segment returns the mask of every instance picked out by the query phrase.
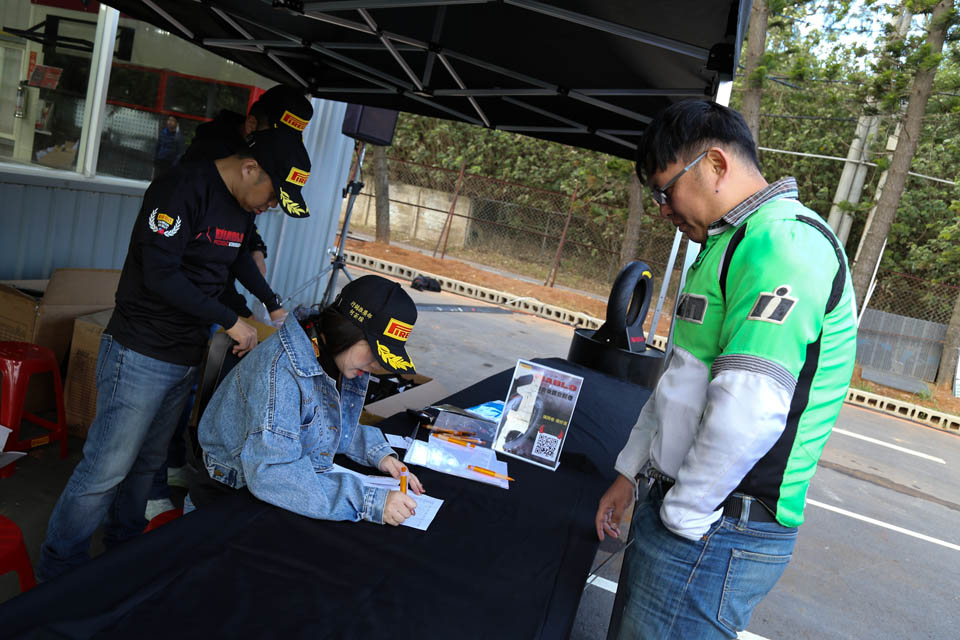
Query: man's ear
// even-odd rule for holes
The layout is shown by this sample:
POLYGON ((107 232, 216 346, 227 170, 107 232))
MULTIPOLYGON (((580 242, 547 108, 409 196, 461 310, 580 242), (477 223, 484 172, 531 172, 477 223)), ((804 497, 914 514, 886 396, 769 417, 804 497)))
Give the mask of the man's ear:
POLYGON ((246 181, 253 183, 259 179, 259 175, 261 171, 259 163, 253 158, 243 158, 240 167, 242 178, 246 181))
POLYGON ((729 179, 732 160, 731 155, 726 151, 720 147, 715 146, 708 149, 707 154, 702 161, 706 170, 705 177, 715 190, 719 190, 725 182, 729 179))

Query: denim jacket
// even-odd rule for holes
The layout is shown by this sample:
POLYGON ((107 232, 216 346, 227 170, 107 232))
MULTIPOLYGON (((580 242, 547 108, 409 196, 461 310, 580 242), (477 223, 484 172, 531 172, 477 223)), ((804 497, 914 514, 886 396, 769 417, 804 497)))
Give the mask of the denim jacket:
POLYGON ((211 478, 236 489, 246 486, 259 499, 299 514, 320 519, 383 522, 383 510, 388 493, 386 489, 365 487, 357 477, 331 471, 334 455, 342 453, 358 463, 374 467, 387 455, 395 455, 379 429, 358 424, 370 375, 365 373, 353 379, 344 379, 339 395, 334 381, 321 369, 311 343, 292 313, 281 329, 245 356, 223 380, 205 410, 199 426, 199 440, 204 452, 203 461, 211 478))

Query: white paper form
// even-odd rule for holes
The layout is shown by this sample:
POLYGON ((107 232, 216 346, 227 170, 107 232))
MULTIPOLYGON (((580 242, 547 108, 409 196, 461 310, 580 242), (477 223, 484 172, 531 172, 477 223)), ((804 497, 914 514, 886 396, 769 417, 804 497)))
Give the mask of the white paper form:
POLYGON ((415 514, 403 521, 401 525, 425 531, 430 525, 443 503, 443 500, 426 495, 417 495, 410 493, 407 495, 417 503, 415 514))
MULTIPOLYGON (((411 492, 407 495, 417 503, 416 511, 414 515, 404 521, 401 525, 422 530, 427 530, 443 503, 442 499, 432 497, 425 494, 418 496, 411 492)), ((356 472, 334 463, 330 471, 344 473, 356 476, 361 479, 365 486, 369 486, 391 490, 396 490, 399 486, 399 480, 390 476, 366 475, 356 472)))
POLYGON ((393 434, 385 434, 388 443, 392 448, 397 449, 408 449, 410 442, 410 438, 397 435, 393 434))

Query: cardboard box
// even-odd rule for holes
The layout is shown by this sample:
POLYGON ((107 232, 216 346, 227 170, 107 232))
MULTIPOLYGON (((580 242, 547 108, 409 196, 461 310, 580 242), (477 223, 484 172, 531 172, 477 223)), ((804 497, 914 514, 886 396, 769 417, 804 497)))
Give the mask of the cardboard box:
POLYGON ((420 409, 435 403, 450 395, 440 382, 419 374, 415 374, 411 376, 402 376, 407 379, 411 379, 417 385, 405 391, 366 405, 363 410, 360 421, 363 424, 375 424, 383 419, 404 411, 408 409, 420 409))
POLYGON ((10 340, 32 342, 51 349, 62 366, 68 353, 75 318, 113 307, 120 274, 120 270, 82 269, 56 269, 48 281, 9 281, 0 283, 0 340, 10 340), (18 285, 23 288, 43 293, 39 299, 34 295, 17 288, 18 285))
POLYGON ((69 434, 85 438, 96 412, 97 391, 96 384, 96 368, 101 336, 113 312, 113 308, 76 318, 74 322, 74 327, 69 357, 69 364, 64 389, 66 417, 69 434))
POLYGON ((74 141, 68 141, 61 145, 53 146, 41 151, 37 152, 35 159, 36 163, 54 168, 63 169, 72 169, 75 165, 78 149, 78 142, 74 141))
MULTIPOLYGON (((84 269, 56 269, 48 281, 0 281, 0 340, 32 342, 51 349, 64 372, 73 329, 73 322, 76 317, 113 307, 120 274, 120 270, 84 269)), ((39 376, 35 384, 32 379, 25 404, 26 410, 41 414, 55 409, 54 385, 43 380, 46 376, 39 376)))

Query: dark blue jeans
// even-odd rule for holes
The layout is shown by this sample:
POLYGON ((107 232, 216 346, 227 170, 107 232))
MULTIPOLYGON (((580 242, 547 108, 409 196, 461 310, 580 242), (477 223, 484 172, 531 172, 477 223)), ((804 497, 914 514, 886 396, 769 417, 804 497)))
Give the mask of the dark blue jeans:
POLYGON ((97 364, 97 412, 83 449, 83 457, 73 472, 51 515, 38 572, 40 579, 50 579, 88 559, 91 536, 105 519, 104 543, 109 547, 141 533, 146 524, 144 513, 148 493, 155 473, 166 457, 168 443, 195 379, 197 367, 172 364, 152 358, 123 347, 107 334, 103 334, 97 364))
POLYGON ((797 534, 797 528, 786 528, 777 523, 749 522, 749 509, 763 509, 751 498, 746 498, 743 514, 738 519, 721 517, 700 540, 692 541, 678 536, 664 527, 659 516, 662 499, 655 485, 646 498, 636 505, 631 526, 634 542, 627 551, 618 589, 625 590, 625 606, 619 636, 620 640, 649 639, 689 639, 736 638, 738 631, 744 630, 756 605, 774 586, 790 561, 797 534))

